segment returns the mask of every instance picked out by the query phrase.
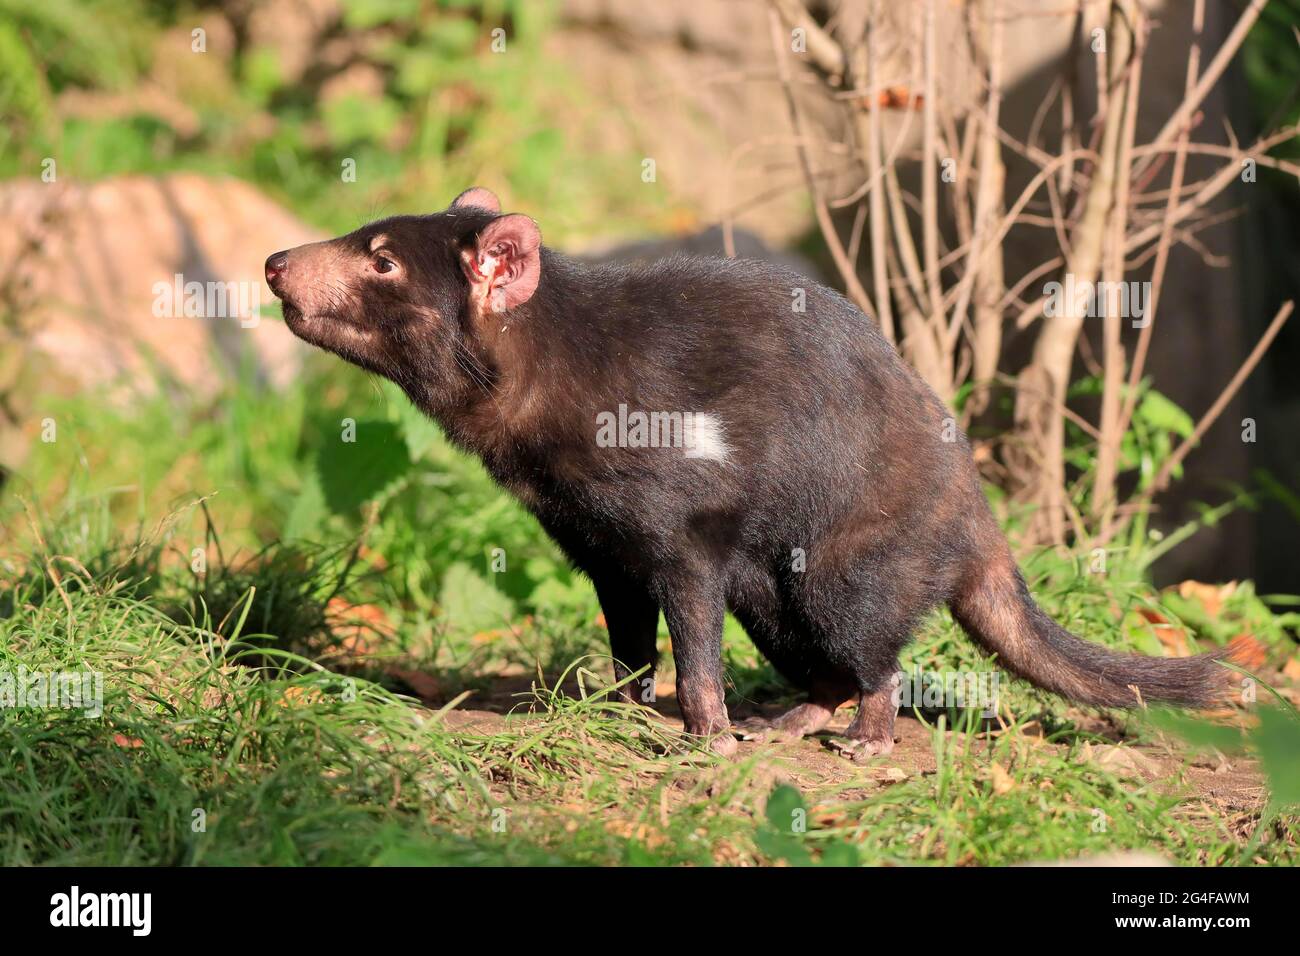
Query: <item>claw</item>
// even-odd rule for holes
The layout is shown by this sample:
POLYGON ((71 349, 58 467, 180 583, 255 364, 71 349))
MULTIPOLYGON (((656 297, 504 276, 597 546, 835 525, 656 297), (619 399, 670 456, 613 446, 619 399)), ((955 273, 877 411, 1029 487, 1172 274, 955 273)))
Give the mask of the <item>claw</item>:
POLYGON ((759 717, 751 717, 735 723, 733 730, 744 741, 766 742, 769 738, 773 729, 772 721, 759 717))
POLYGON ((878 756, 884 756, 892 752, 896 739, 891 737, 884 739, 876 740, 872 739, 862 740, 833 740, 828 742, 829 748, 857 764, 863 764, 878 756))

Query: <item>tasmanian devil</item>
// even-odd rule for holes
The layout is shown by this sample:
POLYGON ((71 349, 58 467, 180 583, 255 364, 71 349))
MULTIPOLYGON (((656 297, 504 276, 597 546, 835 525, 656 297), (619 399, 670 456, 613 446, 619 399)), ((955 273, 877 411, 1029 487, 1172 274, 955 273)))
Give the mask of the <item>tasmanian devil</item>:
POLYGON ((503 215, 496 195, 474 187, 437 215, 389 217, 336 239, 275 253, 266 260, 266 276, 295 335, 397 383, 458 445, 478 455, 496 480, 517 496, 594 586, 606 618, 617 678, 655 665, 658 614, 666 616, 676 668, 676 691, 686 728, 726 754, 737 747, 724 702, 721 644, 724 614, 729 608, 780 673, 808 693, 808 699, 772 723, 773 733, 797 737, 823 728, 839 705, 855 699, 859 707, 847 733, 865 754, 889 752, 893 744, 897 656, 921 616, 944 601, 967 632, 1014 674, 1080 702, 1127 707, 1143 700, 1206 706, 1226 689, 1226 673, 1211 656, 1159 659, 1115 653, 1069 634, 1035 605, 983 495, 969 449, 947 409, 862 312, 841 296, 791 271, 750 260, 674 257, 644 267, 586 266, 542 246, 538 225, 524 214, 503 215))

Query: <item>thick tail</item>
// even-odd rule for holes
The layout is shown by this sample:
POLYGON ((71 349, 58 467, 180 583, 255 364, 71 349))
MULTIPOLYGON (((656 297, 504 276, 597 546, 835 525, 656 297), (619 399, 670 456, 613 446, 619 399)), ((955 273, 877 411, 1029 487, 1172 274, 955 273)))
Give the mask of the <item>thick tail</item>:
POLYGON ((950 604, 957 620, 976 641, 997 655, 1000 663, 1013 673, 1045 689, 1086 704, 1122 707, 1135 707, 1141 702, 1165 702, 1194 707, 1208 707, 1225 700, 1232 672, 1219 665, 1220 653, 1183 658, 1158 658, 1119 653, 1078 638, 1057 624, 1034 601, 1010 554, 1004 552, 991 561, 974 568, 950 604))

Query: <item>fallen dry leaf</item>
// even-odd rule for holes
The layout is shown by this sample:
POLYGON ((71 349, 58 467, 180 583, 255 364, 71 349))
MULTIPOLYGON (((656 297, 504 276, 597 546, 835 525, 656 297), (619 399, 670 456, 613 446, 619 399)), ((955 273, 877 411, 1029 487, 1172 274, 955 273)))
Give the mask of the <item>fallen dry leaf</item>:
POLYGON ((280 707, 310 706, 322 700, 323 696, 319 689, 295 685, 285 688, 278 702, 280 707))
POLYGON ((991 768, 991 779, 994 794, 999 796, 1008 793, 1016 787, 1016 783, 1007 770, 998 763, 994 762, 991 768))
POLYGON ((1198 601, 1204 608, 1207 614, 1213 617, 1217 617, 1221 609, 1223 602, 1235 592, 1238 582, 1231 581, 1221 585, 1209 584, 1192 580, 1186 580, 1177 585, 1177 593, 1185 599, 1198 601))
POLYGON ((1159 612, 1151 608, 1138 608, 1138 614, 1150 624, 1154 634, 1172 657, 1186 657, 1191 655, 1186 632, 1181 628, 1170 623, 1166 617, 1159 612))
POLYGON ((331 620, 331 630, 338 643, 329 649, 324 656, 359 661, 376 653, 381 640, 391 632, 387 615, 382 608, 372 604, 354 605, 339 597, 334 597, 327 603, 327 613, 331 620))

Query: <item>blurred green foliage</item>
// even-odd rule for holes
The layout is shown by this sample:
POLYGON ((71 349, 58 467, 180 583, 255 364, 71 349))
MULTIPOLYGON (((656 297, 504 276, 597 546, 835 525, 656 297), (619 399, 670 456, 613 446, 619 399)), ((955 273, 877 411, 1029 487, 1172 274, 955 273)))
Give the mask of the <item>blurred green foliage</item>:
POLYGON ((48 143, 55 130, 54 96, 62 89, 75 86, 121 89, 138 77, 145 63, 146 32, 140 28, 140 7, 134 0, 43 0, 39 4, 24 0, 0 0, 0 117, 1 155, 21 154, 36 143, 48 143))
POLYGON ((631 157, 571 149, 562 130, 573 131, 588 103, 564 65, 542 49, 555 18, 553 0, 342 0, 341 19, 323 34, 344 52, 313 57, 291 78, 280 46, 247 28, 251 5, 223 3, 172 4, 133 0, 0 0, 0 177, 38 175, 43 157, 56 158, 60 175, 86 180, 121 173, 160 173, 180 169, 233 174, 257 184, 324 229, 341 233, 380 213, 435 209, 469 185, 481 181, 516 201, 547 210, 551 238, 588 230, 609 233, 656 216, 654 192, 615 188, 635 168, 631 157), (59 109, 61 95, 94 94, 76 110, 59 109), (191 30, 205 28, 205 51, 193 51, 191 30), (355 167, 355 182, 344 177, 345 161, 355 167))

